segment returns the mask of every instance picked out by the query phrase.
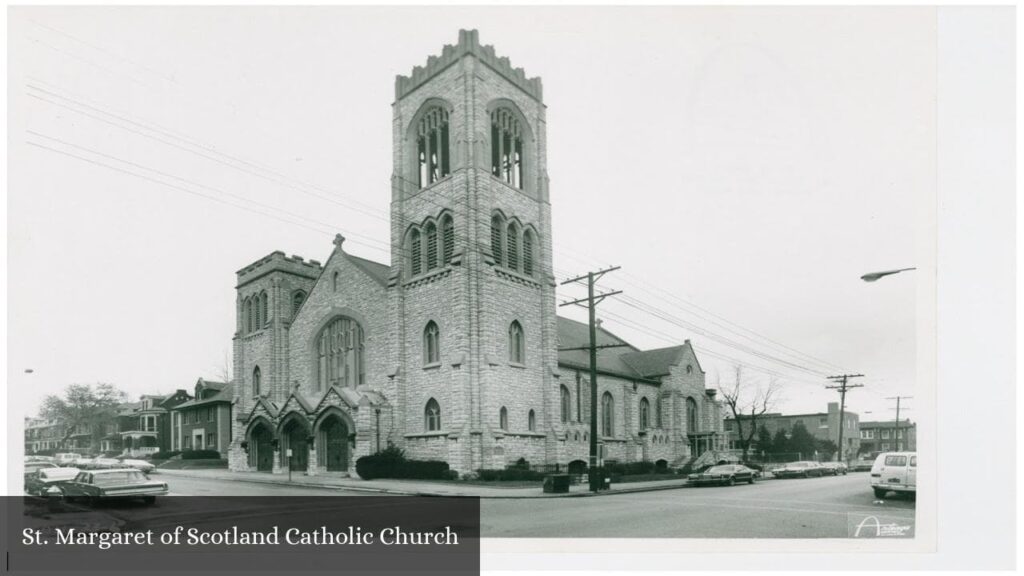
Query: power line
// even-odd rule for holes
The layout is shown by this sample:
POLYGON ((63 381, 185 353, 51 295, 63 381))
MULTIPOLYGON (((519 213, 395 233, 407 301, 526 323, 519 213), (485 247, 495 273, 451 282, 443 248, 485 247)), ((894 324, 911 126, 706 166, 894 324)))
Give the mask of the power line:
POLYGON ((849 384, 848 379, 863 377, 863 374, 842 374, 844 375, 829 376, 828 379, 841 382, 839 385, 826 386, 827 389, 835 389, 839 391, 841 399, 839 415, 838 454, 838 461, 844 461, 843 455, 844 451, 843 440, 845 408, 845 399, 847 391, 854 388, 863 387, 863 384, 849 384))

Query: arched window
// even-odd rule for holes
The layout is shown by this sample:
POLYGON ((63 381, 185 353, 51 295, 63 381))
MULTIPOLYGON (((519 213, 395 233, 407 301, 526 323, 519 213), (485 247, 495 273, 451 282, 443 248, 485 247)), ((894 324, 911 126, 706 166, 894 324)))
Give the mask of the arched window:
POLYGON ((658 429, 663 428, 662 421, 662 401, 660 396, 657 396, 655 403, 655 424, 658 429))
POLYGON ((426 269, 429 271, 438 267, 438 239, 436 226, 432 221, 426 225, 425 232, 427 249, 426 250, 426 269))
POLYGON ((453 256, 455 240, 453 220, 450 215, 445 215, 442 219, 442 236, 443 248, 442 253, 443 265, 450 265, 453 256))
POLYGON ((687 431, 691 433, 696 432, 698 428, 698 407, 696 402, 693 398, 689 397, 686 400, 687 427, 687 431))
POLYGON ((523 329, 519 322, 514 320, 509 327, 509 361, 520 364, 525 364, 525 351, 523 329))
POLYGON ((364 340, 362 328, 356 321, 347 317, 338 317, 323 329, 317 341, 316 350, 318 355, 317 372, 317 390, 324 390, 333 385, 344 387, 354 387, 364 383, 364 365, 363 358, 364 340))
POLYGON ((243 304, 243 325, 245 334, 253 332, 252 301, 250 298, 246 298, 243 304))
POLYGON ((526 230, 523 234, 522 250, 523 262, 523 268, 522 270, 524 274, 532 276, 534 272, 534 236, 531 230, 526 230))
POLYGON ((693 366, 690 364, 689 363, 686 367, 686 372, 687 374, 691 374, 693 370, 693 366))
POLYGON ((296 316, 301 306, 305 299, 306 295, 304 291, 299 290, 292 294, 292 319, 296 316))
POLYGON ((508 108, 497 108, 491 114, 491 132, 492 174, 519 189, 523 189, 523 144, 520 125, 517 116, 508 108))
POLYGON ((410 234, 410 253, 411 274, 414 276, 420 274, 422 270, 422 260, 421 237, 418 229, 413 229, 410 234))
POLYGON ((261 307, 261 316, 262 322, 260 325, 261 328, 269 322, 269 315, 268 311, 269 305, 269 300, 268 296, 266 292, 262 292, 260 297, 261 307))
POLYGON ((491 249, 496 265, 500 266, 504 263, 502 250, 503 238, 503 229, 504 225, 502 217, 496 214, 492 217, 491 226, 491 249))
POLYGON ((649 420, 650 404, 646 397, 645 397, 640 400, 639 411, 639 428, 641 431, 646 430, 649 426, 649 420))
POLYGON ((536 418, 534 410, 531 409, 528 413, 528 430, 532 432, 536 432, 536 418))
POLYGON ((565 385, 561 385, 561 422, 570 422, 571 420, 572 407, 571 402, 571 395, 569 390, 565 385))
POLYGON ((440 362, 439 344, 439 330, 437 324, 433 321, 429 321, 424 330, 424 341, 423 345, 424 351, 424 364, 434 364, 440 362))
POLYGON ((507 230, 507 240, 506 244, 507 250, 507 267, 513 270, 519 270, 519 230, 515 223, 509 223, 507 230))
POLYGON ((449 145, 449 131, 448 112, 439 106, 435 106, 426 111, 422 116, 417 127, 417 139, 418 184, 421 189, 434 183, 450 174, 449 145))
POLYGON ((508 430, 508 413, 507 408, 502 407, 499 412, 499 425, 502 430, 508 430))
POLYGON ((253 370, 252 381, 253 396, 257 397, 261 395, 261 373, 260 369, 257 365, 253 370))
POLYGON ((441 413, 439 405, 435 399, 431 398, 426 404, 425 409, 425 431, 437 431, 441 430, 441 413))
POLYGON ((262 328, 261 315, 261 300, 258 294, 252 297, 253 321, 253 331, 257 331, 262 328))
POLYGON ((339 279, 340 273, 336 271, 335 271, 332 278, 332 290, 336 292, 338 291, 339 283, 339 279))
POLYGON ((614 400, 612 396, 609 392, 605 392, 602 397, 602 413, 601 417, 602 431, 602 435, 606 437, 611 437, 614 433, 614 400))

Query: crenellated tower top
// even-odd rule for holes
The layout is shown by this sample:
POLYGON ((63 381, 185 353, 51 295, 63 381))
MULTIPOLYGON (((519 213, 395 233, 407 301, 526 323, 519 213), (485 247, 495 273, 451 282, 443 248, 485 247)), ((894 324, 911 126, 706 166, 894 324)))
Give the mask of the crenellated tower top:
POLYGON ((478 30, 459 30, 459 42, 455 45, 445 45, 440 56, 430 56, 425 67, 417 66, 409 76, 396 75, 395 92, 396 101, 409 94, 465 55, 472 55, 536 100, 542 101, 542 83, 539 77, 528 78, 523 68, 513 68, 508 58, 497 56, 493 45, 480 45, 478 30))

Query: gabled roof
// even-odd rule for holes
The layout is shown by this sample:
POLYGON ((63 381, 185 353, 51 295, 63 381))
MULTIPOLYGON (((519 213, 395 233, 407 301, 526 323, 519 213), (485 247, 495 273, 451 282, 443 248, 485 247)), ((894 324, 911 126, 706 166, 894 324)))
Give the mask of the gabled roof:
MULTIPOLYGON (((558 345, 558 361, 560 365, 584 369, 589 369, 589 350, 563 350, 567 348, 577 348, 589 346, 589 328, 587 324, 562 317, 557 317, 558 345)), ((599 371, 617 375, 631 379, 644 378, 644 376, 622 360, 623 353, 638 352, 638 349, 609 331, 599 327, 597 331, 596 342, 598 346, 613 344, 624 344, 622 347, 598 349, 597 354, 597 367, 599 371)))
POLYGON ((195 399, 179 404, 171 409, 173 411, 196 406, 217 403, 231 403, 233 400, 233 385, 229 384, 217 383, 224 385, 215 395, 205 399, 195 399))
POLYGON ((355 265, 366 273, 381 285, 386 286, 390 275, 390 266, 346 253, 343 255, 355 265))
POLYGON ((679 364, 685 354, 686 345, 679 345, 670 347, 652 350, 627 353, 622 355, 622 361, 644 377, 650 378, 668 375, 671 367, 679 364))
POLYGON ((229 384, 222 382, 215 381, 199 378, 197 384, 202 384, 206 388, 217 390, 221 390, 228 386, 229 384))

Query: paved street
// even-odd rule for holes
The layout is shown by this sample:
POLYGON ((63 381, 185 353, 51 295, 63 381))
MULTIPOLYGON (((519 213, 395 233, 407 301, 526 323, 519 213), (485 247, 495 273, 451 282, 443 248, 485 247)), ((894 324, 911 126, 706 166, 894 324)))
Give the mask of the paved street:
POLYGON ((693 488, 586 498, 574 498, 535 500, 485 500, 482 504, 482 534, 486 537, 771 537, 848 537, 849 518, 854 518, 854 524, 867 515, 876 516, 881 522, 912 523, 915 505, 911 500, 887 498, 882 505, 875 503, 867 473, 852 473, 847 476, 783 480, 768 480, 751 485, 693 488))

